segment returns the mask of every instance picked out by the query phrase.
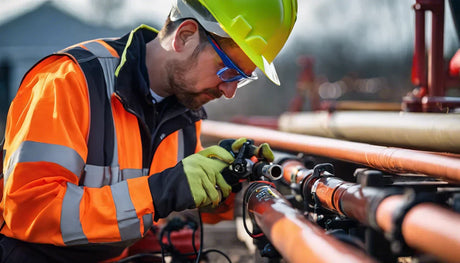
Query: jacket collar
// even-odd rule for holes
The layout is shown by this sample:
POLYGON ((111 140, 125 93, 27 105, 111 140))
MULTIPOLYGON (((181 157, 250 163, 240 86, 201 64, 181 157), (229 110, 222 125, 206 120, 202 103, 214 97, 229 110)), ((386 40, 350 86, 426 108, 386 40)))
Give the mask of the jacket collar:
MULTIPOLYGON (((149 80, 145 61, 146 55, 146 44, 157 36, 158 31, 155 29, 146 25, 141 25, 118 40, 123 43, 124 48, 120 57, 120 63, 117 68, 115 74, 115 92, 117 93, 126 109, 143 119, 145 110, 154 107, 151 94, 149 90, 149 81, 156 81, 154 80, 149 80)), ((208 118, 204 109, 193 110, 187 109, 174 98, 167 100, 173 102, 175 106, 171 108, 172 114, 176 115, 187 112, 192 121, 208 118)))

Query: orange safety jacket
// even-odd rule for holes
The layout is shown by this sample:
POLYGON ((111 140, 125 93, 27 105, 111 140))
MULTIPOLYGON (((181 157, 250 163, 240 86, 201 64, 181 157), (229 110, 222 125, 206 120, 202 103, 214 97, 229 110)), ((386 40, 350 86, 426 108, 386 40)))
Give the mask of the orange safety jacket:
MULTIPOLYGON (((178 103, 174 96, 168 97, 159 103, 153 103, 149 88, 149 80, 145 63, 145 44, 156 37, 156 30, 143 25, 121 38, 84 42, 42 59, 25 76, 9 110, 5 132, 4 181, 3 196, 0 205, 1 233, 6 236, 33 243, 39 248, 55 254, 69 254, 75 248, 74 257, 92 261, 104 260, 119 255, 123 249, 143 237, 158 217, 155 213, 157 206, 174 205, 155 202, 154 194, 155 182, 149 184, 148 178, 153 174, 175 177, 167 172, 183 158, 202 149, 200 138, 201 120, 207 117, 204 109, 191 110, 178 103)), ((177 191, 187 188, 183 195, 190 194, 187 186, 178 186, 177 191)), ((179 211, 189 207, 173 207, 179 211)))

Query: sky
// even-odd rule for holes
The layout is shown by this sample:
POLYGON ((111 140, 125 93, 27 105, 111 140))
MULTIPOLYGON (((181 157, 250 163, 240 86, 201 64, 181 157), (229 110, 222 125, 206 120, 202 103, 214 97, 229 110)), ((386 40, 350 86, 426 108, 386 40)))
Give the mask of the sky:
MULTIPOLYGON (((383 51, 396 53, 412 45, 414 33, 414 13, 412 6, 416 0, 381 0, 377 1, 361 0, 298 0, 298 18, 290 38, 286 44, 285 49, 297 44, 300 38, 310 43, 315 42, 319 43, 333 39, 339 39, 346 43, 349 49, 357 50, 364 55, 383 51)), ((86 21, 100 23, 102 18, 107 12, 103 11, 104 4, 120 3, 114 13, 114 17, 106 19, 112 27, 132 25, 134 21, 141 23, 149 23, 153 21, 161 26, 169 11, 172 0, 53 0, 57 5, 72 14, 86 21), (94 3, 98 3, 99 8, 95 8, 94 3)), ((0 23, 19 13, 38 5, 47 0, 0 0, 0 23)), ((453 25, 448 12, 446 18, 446 45, 458 45, 453 25)), ((429 36, 427 32, 427 42, 429 36)))
MULTIPOLYGON (((297 22, 289 39, 275 61, 279 75, 282 76, 284 70, 290 77, 284 77, 284 86, 294 85, 296 76, 292 77, 295 69, 291 60, 299 55, 311 55, 316 58, 315 70, 333 80, 341 78, 344 74, 362 69, 361 65, 368 66, 369 63, 381 62, 382 58, 392 61, 390 73, 393 73, 394 66, 406 62, 402 60, 412 54, 414 38, 414 11, 412 7, 416 0, 298 0, 298 11, 297 22)), ((104 26, 121 27, 128 25, 133 28, 141 23, 149 23, 156 21, 151 26, 158 26, 163 23, 169 11, 172 0, 52 0, 57 6, 76 17, 91 23, 101 23, 101 17, 106 16, 104 5, 118 3, 112 17, 106 17, 104 26), (95 9, 95 3, 100 7, 95 9)), ((22 12, 32 9, 47 0, 0 0, 0 24, 5 22, 22 12)), ((457 50, 459 46, 458 41, 449 12, 446 12, 445 42, 445 49, 457 50)), ((430 17, 427 16, 427 43, 431 42, 429 33, 430 17)), ((380 64, 373 64, 366 69, 382 68, 380 64)), ((269 103, 279 104, 280 99, 275 99, 269 103)), ((250 94, 240 93, 244 97, 251 98, 250 94)), ((275 97, 288 95, 276 93, 275 97)), ((242 100, 245 105, 252 102, 242 100)), ((243 108, 237 107, 235 112, 243 108)))
MULTIPOLYGON (((152 17, 158 16, 159 17, 166 17, 167 14, 171 5, 171 0, 129 0, 129 5, 125 6, 123 14, 119 17, 122 23, 129 23, 129 20, 137 17, 139 18, 151 16, 152 17)), ((54 3, 76 16, 88 21, 97 21, 98 11, 89 8, 91 2, 97 1, 104 2, 109 2, 113 0, 53 0, 54 3)), ((32 8, 48 0, 0 0, 0 23, 17 14, 32 8)))
MULTIPOLYGON (((298 20, 293 33, 301 35, 311 31, 315 33, 324 32, 326 35, 332 33, 324 30, 324 26, 333 31, 342 31, 351 25, 365 21, 375 17, 376 13, 381 11, 377 8, 368 8, 376 5, 368 3, 368 0, 349 0, 345 1, 327 0, 298 0, 298 20), (321 11, 321 18, 317 13, 321 11)), ((128 24, 131 19, 137 19, 158 17, 160 22, 164 21, 171 5, 171 0, 129 0, 127 5, 121 6, 120 14, 117 18, 117 24, 121 25, 128 24)), ((118 2, 115 0, 54 0, 54 2, 65 9, 69 12, 85 20, 92 21, 96 21, 101 14, 101 10, 96 10, 89 8, 91 2, 118 2)), ((12 16, 40 4, 47 0, 0 0, 0 23, 12 16)), ((397 2, 399 6, 407 4, 407 15, 411 13, 410 7, 413 0, 398 0, 390 2, 397 2)), ((383 17, 382 24, 389 18, 385 11, 380 13, 383 17)))

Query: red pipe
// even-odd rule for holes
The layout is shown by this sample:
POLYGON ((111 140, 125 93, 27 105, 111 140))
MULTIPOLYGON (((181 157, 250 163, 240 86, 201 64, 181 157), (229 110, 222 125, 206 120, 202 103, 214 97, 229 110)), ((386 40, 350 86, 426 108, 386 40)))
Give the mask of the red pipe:
POLYGON ((393 147, 386 147, 348 141, 290 133, 250 126, 226 123, 207 120, 203 122, 202 129, 202 135, 217 138, 235 138, 244 137, 254 139, 256 143, 268 142, 272 148, 276 149, 307 153, 360 164, 377 169, 395 173, 417 173, 440 178, 451 181, 460 182, 460 159, 455 157, 441 155, 424 151, 411 150, 393 147))
POLYGON ((257 225, 263 232, 287 262, 293 263, 316 262, 376 262, 363 252, 340 241, 326 234, 323 229, 304 218, 304 216, 294 209, 286 199, 275 189, 265 184, 260 184, 259 186, 254 185, 248 188, 247 209, 253 216, 257 225))

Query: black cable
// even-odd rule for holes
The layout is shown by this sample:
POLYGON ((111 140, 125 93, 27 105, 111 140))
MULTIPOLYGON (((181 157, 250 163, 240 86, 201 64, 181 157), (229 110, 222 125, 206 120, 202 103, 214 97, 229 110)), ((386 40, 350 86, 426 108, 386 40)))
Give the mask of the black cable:
POLYGON ((196 247, 195 240, 195 236, 197 228, 196 223, 187 219, 190 221, 183 221, 178 218, 174 218, 164 227, 163 227, 160 233, 159 241, 161 248, 163 262, 164 262, 166 255, 165 251, 168 251, 170 255, 175 255, 180 257, 197 256, 198 253, 196 247), (171 235, 173 231, 179 231, 188 225, 192 230, 192 242, 193 252, 183 253, 174 246, 171 235), (165 233, 167 238, 167 244, 163 243, 165 233))
POLYGON ((258 238, 263 236, 264 235, 263 232, 258 234, 251 233, 248 228, 246 221, 246 212, 248 204, 247 200, 249 199, 249 193, 253 191, 256 187, 260 185, 261 184, 254 183, 250 185, 249 186, 246 190, 243 197, 242 213, 243 221, 243 225, 246 232, 251 238, 258 238))
POLYGON ((198 214, 199 225, 200 233, 200 246, 196 259, 195 263, 199 263, 203 250, 203 235, 204 235, 202 218, 201 213, 199 210, 197 210, 198 214))
POLYGON ((161 254, 162 262, 165 262, 165 245, 164 245, 162 240, 163 240, 164 233, 165 229, 163 228, 160 233, 159 243, 161 248, 161 254))
MULTIPOLYGON (((193 228, 192 237, 192 247, 194 251, 194 254, 198 256, 198 252, 196 248, 195 239, 196 228, 197 227, 193 228)), ((201 248, 201 243, 200 246, 201 248)))
POLYGON ((204 245, 203 244, 203 239, 204 235, 202 217, 201 218, 201 213, 198 209, 199 226, 200 230, 200 247, 195 263, 199 263, 200 260, 203 255, 207 255, 208 253, 215 252, 225 257, 229 263, 232 263, 231 259, 223 252, 219 250, 215 249, 211 249, 203 250, 204 245))

